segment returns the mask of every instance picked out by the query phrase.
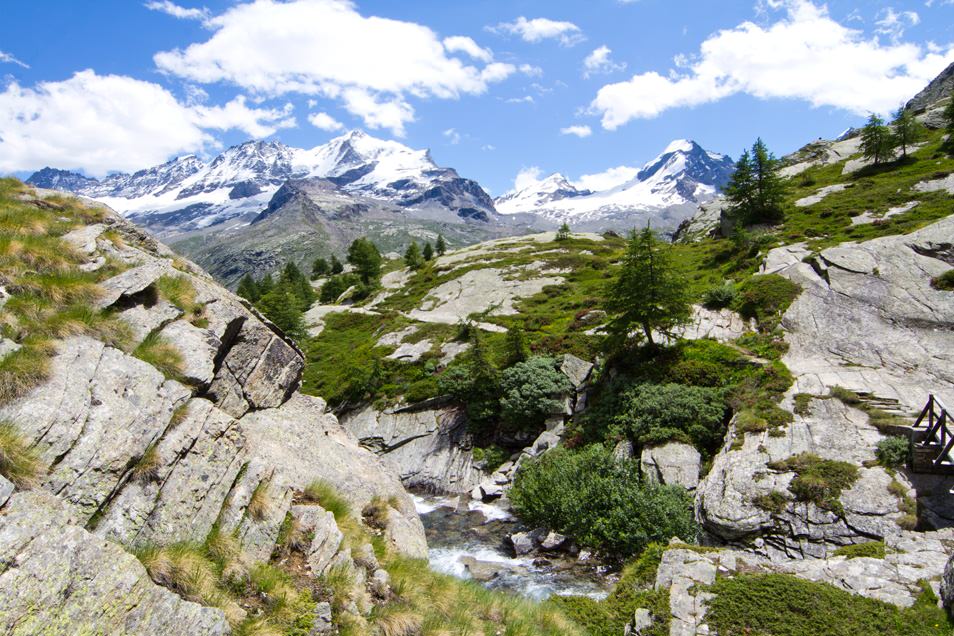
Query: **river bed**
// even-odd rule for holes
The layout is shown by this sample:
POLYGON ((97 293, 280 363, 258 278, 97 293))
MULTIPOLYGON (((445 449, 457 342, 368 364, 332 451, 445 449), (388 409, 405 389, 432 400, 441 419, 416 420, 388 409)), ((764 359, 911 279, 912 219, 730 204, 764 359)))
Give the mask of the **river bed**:
POLYGON ((568 555, 530 555, 515 558, 506 538, 511 534, 525 529, 502 504, 474 502, 466 495, 459 497, 441 497, 414 495, 414 501, 424 526, 429 546, 429 559, 432 569, 464 579, 478 579, 488 588, 508 590, 538 600, 554 595, 583 595, 598 599, 606 596, 616 578, 605 574, 597 563, 581 562, 568 555))

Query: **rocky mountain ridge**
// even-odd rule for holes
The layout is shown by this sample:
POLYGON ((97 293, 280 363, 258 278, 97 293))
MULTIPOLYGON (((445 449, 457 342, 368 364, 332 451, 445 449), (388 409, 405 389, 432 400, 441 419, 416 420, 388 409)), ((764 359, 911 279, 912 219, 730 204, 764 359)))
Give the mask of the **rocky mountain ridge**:
MULTIPOLYGON (((0 418, 30 445, 44 468, 32 488, 0 478, 0 630, 21 633, 112 633, 167 634, 172 629, 204 634, 225 634, 246 619, 247 610, 176 590, 167 570, 145 569, 129 552, 158 546, 200 544, 218 532, 234 537, 243 567, 268 561, 288 520, 309 529, 307 572, 316 577, 334 565, 380 587, 379 566, 359 565, 345 541, 334 520, 319 503, 303 501, 300 494, 312 483, 331 484, 356 511, 382 501, 382 539, 399 553, 418 558, 427 555, 426 541, 414 505, 396 477, 340 426, 321 399, 298 394, 303 360, 297 347, 244 302, 214 283, 207 275, 108 210, 50 196, 52 192, 22 188, 16 194, 22 205, 90 218, 60 238, 62 253, 77 254, 83 271, 94 273, 108 264, 120 271, 98 285, 94 311, 106 311, 128 330, 136 356, 79 329, 52 344, 48 375, 39 385, 0 405, 0 418), (168 378, 142 350, 160 345, 177 353, 177 377, 168 378), (188 313, 159 289, 170 284, 191 297, 188 313)), ((23 345, 3 337, 3 356, 16 355, 23 345)), ((17 299, 16 287, 1 297, 17 299)))
POLYGON ((672 230, 700 204, 712 200, 727 182, 735 164, 731 158, 705 150, 695 142, 688 140, 674 140, 659 156, 648 162, 631 177, 597 191, 577 187, 561 174, 555 173, 522 189, 497 198, 495 204, 499 213, 511 215, 530 215, 554 224, 566 222, 576 229, 598 231, 609 229, 628 230, 650 220, 654 226, 664 230, 672 230))

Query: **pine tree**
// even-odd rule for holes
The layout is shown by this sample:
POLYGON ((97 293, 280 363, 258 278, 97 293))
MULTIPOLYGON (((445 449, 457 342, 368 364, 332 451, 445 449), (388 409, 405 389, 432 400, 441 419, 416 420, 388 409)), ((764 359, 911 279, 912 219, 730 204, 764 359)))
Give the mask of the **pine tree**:
POLYGON ((783 215, 782 211, 784 192, 784 184, 778 172, 779 162, 767 148, 762 139, 758 138, 752 148, 752 164, 755 183, 755 222, 772 221, 780 221, 783 215))
POLYGON ((316 293, 308 280, 294 262, 288 262, 284 267, 274 290, 282 294, 289 293, 294 300, 297 308, 303 312, 307 310, 316 299, 316 293))
POLYGON ((627 248, 618 277, 609 289, 607 309, 613 317, 609 325, 611 334, 619 345, 625 345, 633 329, 641 329, 647 342, 653 347, 653 330, 667 335, 676 327, 687 322, 692 314, 686 281, 671 260, 671 246, 661 241, 649 227, 640 232, 633 231, 630 235, 627 248))
POLYGON ((415 270, 420 269, 423 265, 423 258, 419 247, 416 242, 412 242, 408 247, 405 253, 404 258, 405 263, 410 269, 415 270))
POLYGON ((299 305, 298 299, 294 293, 283 285, 277 285, 273 290, 261 297, 257 305, 258 309, 271 321, 290 337, 296 340, 304 339, 307 335, 304 328, 303 313, 299 305))
POLYGON ((326 276, 330 273, 330 266, 327 260, 323 257, 319 257, 314 260, 312 267, 312 280, 326 276))
POLYGON ((751 156, 746 148, 735 165, 735 170, 724 190, 725 195, 730 205, 729 214, 736 226, 746 225, 754 216, 756 189, 751 156))
POLYGON ((526 341, 525 333, 522 328, 518 326, 514 326, 507 332, 507 365, 510 366, 526 360, 529 355, 529 350, 526 341))
POLYGON ((238 295, 243 298, 254 304, 258 301, 260 295, 258 286, 250 274, 246 274, 241 280, 236 290, 238 295))
POLYGON ((336 255, 332 255, 330 262, 330 272, 333 276, 339 274, 343 272, 343 265, 340 261, 336 255))
POLYGON ((885 124, 883 119, 877 115, 871 113, 867 123, 861 131, 861 149, 865 158, 871 161, 876 166, 890 159, 894 148, 894 140, 890 130, 885 124))
POLYGON ((436 243, 435 249, 438 256, 442 256, 446 253, 447 247, 445 240, 443 236, 439 234, 436 243))
POLYGON ((894 131, 895 144, 901 148, 903 158, 907 158, 907 152, 908 146, 912 145, 923 133, 923 127, 916 119, 911 111, 901 106, 895 114, 892 124, 894 131))
POLYGON ((434 253, 434 249, 430 242, 427 242, 423 249, 423 257, 425 261, 429 261, 433 259, 434 253))
POLYGON ((271 273, 267 273, 257 284, 259 299, 274 289, 275 284, 271 273))
POLYGON ((555 238, 556 241, 563 241, 568 240, 571 236, 571 230, 568 224, 565 221, 560 227, 556 233, 555 238))
POLYGON ((370 285, 377 282, 378 278, 380 277, 382 257, 376 246, 368 239, 363 237, 354 240, 349 248, 347 258, 348 262, 355 267, 355 271, 361 278, 362 282, 366 285, 370 285))

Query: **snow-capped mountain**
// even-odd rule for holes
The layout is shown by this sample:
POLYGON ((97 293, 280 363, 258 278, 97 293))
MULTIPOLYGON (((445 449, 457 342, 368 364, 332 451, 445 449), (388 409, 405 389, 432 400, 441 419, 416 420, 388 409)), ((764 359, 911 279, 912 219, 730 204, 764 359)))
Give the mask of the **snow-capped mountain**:
POLYGON ((527 214, 554 223, 566 222, 577 229, 627 229, 649 222, 660 229, 674 229, 682 219, 690 216, 699 204, 713 199, 727 182, 734 169, 733 160, 723 155, 706 151, 695 142, 688 140, 675 140, 659 156, 644 165, 632 178, 607 189, 594 191, 579 188, 558 172, 521 190, 509 193, 495 200, 495 207, 500 214, 527 214))
POLYGON ((462 178, 453 169, 437 166, 427 150, 414 150, 396 142, 377 139, 361 131, 353 131, 311 149, 292 148, 279 142, 251 141, 227 149, 207 164, 191 154, 132 174, 118 174, 99 180, 66 171, 44 168, 30 177, 27 182, 37 186, 68 191, 99 200, 162 235, 174 234, 206 227, 259 212, 265 208, 276 191, 288 180, 318 177, 327 179, 344 192, 387 201, 405 208, 427 208, 450 212, 449 220, 472 219, 485 222, 495 215, 493 201, 476 182, 462 178))

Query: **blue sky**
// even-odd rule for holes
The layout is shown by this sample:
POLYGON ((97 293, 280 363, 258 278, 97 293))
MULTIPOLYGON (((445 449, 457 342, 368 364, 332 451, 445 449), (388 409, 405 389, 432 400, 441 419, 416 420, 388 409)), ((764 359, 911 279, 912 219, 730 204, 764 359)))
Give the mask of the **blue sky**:
POLYGON ((814 2, 810 0, 703 1, 699 0, 514 0, 380 0, 130 1, 76 1, 5 2, 0 41, 0 173, 26 174, 46 164, 98 175, 141 168, 183 153, 207 154, 255 136, 310 148, 354 127, 419 148, 430 147, 436 161, 478 181, 496 195, 511 188, 519 172, 523 181, 557 170, 574 179, 648 161, 675 138, 692 138, 708 149, 736 155, 759 134, 781 155, 819 136, 831 137, 863 121, 868 111, 889 111, 911 96, 954 59, 954 2, 950 0, 886 0, 814 2))

